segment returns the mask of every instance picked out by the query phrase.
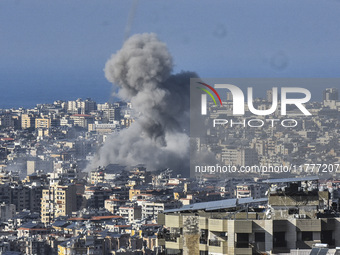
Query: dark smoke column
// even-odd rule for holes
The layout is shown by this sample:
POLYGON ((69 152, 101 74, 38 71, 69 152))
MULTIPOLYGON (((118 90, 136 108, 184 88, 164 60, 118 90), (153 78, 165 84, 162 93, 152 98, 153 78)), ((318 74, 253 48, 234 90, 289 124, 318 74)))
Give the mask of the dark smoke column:
POLYGON ((120 50, 107 61, 105 68, 105 75, 108 80, 119 87, 118 95, 122 100, 131 101, 134 111, 140 115, 129 128, 117 133, 112 134, 100 150, 97 157, 92 163, 91 168, 99 166, 105 166, 111 163, 116 163, 129 166, 140 164, 145 164, 150 171, 169 167, 179 172, 188 172, 189 162, 189 138, 188 134, 189 126, 189 90, 190 78, 197 77, 194 73, 183 72, 172 76, 172 58, 165 44, 159 40, 155 34, 137 34, 128 39, 120 50))

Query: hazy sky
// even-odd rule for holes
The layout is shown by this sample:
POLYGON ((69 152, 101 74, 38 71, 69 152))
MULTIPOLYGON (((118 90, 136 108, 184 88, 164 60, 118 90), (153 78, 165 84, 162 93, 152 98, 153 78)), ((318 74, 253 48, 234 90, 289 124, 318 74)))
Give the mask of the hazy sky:
MULTIPOLYGON (((196 71, 201 77, 340 77, 340 0, 255 0, 216 1, 182 0, 161 1, 157 0, 139 0, 130 33, 154 32, 166 43, 174 58, 175 72, 182 70, 196 71)), ((57 99, 71 99, 91 97, 98 101, 104 102, 109 98, 111 86, 104 76, 103 70, 106 60, 121 47, 132 1, 119 0, 0 0, 0 107, 18 106, 31 106, 37 103, 50 102, 57 99)))

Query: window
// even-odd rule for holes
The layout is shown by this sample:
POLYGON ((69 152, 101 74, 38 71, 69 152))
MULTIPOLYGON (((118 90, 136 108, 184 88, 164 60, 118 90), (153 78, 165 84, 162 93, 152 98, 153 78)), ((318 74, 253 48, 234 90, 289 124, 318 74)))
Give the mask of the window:
POLYGON ((285 234, 285 232, 274 232, 273 237, 273 244, 274 248, 277 247, 286 247, 285 234))
POLYGON ((236 247, 239 248, 248 248, 249 246, 249 234, 247 233, 237 233, 237 240, 236 247))
POLYGON ((200 234, 200 243, 203 244, 207 244, 208 232, 209 231, 205 229, 201 229, 200 234))
POLYGON ((297 208, 289 208, 288 213, 289 215, 298 214, 299 214, 299 209, 297 208))
POLYGON ((334 241, 332 232, 334 231, 328 230, 323 230, 321 233, 321 241, 322 243, 326 243, 330 245, 335 245, 335 239, 334 241))
POLYGON ((263 232, 255 232, 255 242, 265 242, 265 233, 263 232))
POLYGON ((309 231, 304 231, 306 232, 302 232, 302 241, 313 241, 313 232, 309 231))

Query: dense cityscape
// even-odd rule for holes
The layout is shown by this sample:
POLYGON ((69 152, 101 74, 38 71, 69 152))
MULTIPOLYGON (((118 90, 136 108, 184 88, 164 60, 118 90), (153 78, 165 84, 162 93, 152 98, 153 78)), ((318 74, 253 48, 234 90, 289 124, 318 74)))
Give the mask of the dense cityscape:
MULTIPOLYGON (((223 103, 223 107, 216 107, 211 101, 208 113, 204 120, 205 126, 202 125, 203 134, 199 137, 193 137, 197 151, 210 151, 214 156, 218 165, 225 166, 233 166, 235 170, 241 168, 248 173, 260 176, 267 175, 268 177, 273 174, 288 175, 292 173, 296 175, 315 174, 335 175, 340 172, 339 161, 339 141, 340 137, 339 130, 339 114, 340 104, 338 100, 338 88, 328 88, 323 91, 323 100, 319 102, 309 102, 305 105, 312 116, 301 115, 300 109, 289 107, 286 116, 280 116, 280 107, 270 116, 254 116, 249 114, 244 117, 232 116, 233 102, 231 93, 227 91, 227 101, 223 103)), ((254 104, 256 109, 269 109, 272 104, 272 90, 268 90, 265 99, 256 98, 254 104)), ((204 173, 219 174, 215 166, 208 168, 201 166, 196 166, 195 173, 204 173)), ((240 171, 235 171, 236 176, 240 171)), ((232 174, 232 170, 227 172, 232 174)))
MULTIPOLYGON (((290 253, 309 254, 311 249, 336 253, 340 242, 337 236, 340 232, 339 199, 340 181, 333 172, 326 178, 320 178, 312 171, 294 173, 294 178, 270 179, 264 175, 231 176, 222 178, 217 175, 200 175, 190 178, 168 168, 151 171, 143 165, 125 166, 114 164, 93 168, 89 167, 97 152, 111 134, 127 128, 136 120, 130 103, 119 102, 99 104, 90 99, 71 101, 57 101, 52 104, 40 104, 31 109, 2 109, 0 115, 0 157, 1 161, 0 176, 0 254, 191 254, 237 254, 290 253)), ((298 130, 292 137, 280 131, 270 140, 267 130, 250 134, 254 137, 247 141, 244 132, 222 129, 229 144, 217 143, 210 148, 223 147, 215 158, 225 160, 224 164, 249 165, 266 160, 282 164, 282 160, 296 160, 301 152, 306 163, 316 159, 320 162, 339 163, 339 115, 338 93, 336 89, 326 89, 322 105, 314 103, 318 117, 309 121, 307 130, 298 130)), ((201 144, 201 149, 208 145, 201 144)))
POLYGON ((339 44, 340 0, 228 1, 159 1, 119 0, 99 1, 85 0, 77 1, 1 0, 0 5, 0 238, 0 255, 306 255, 340 255, 340 63, 339 44))

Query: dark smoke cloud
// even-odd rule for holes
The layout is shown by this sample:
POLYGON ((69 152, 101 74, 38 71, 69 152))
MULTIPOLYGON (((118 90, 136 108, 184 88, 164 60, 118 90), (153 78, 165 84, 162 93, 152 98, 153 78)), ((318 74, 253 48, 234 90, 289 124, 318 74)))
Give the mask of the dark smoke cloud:
POLYGON ((111 163, 116 163, 131 166, 138 164, 144 164, 151 170, 169 167, 178 171, 187 169, 189 165, 189 90, 190 78, 198 76, 194 73, 186 72, 172 75, 173 61, 166 45, 158 39, 155 34, 137 34, 128 39, 120 50, 107 61, 105 68, 105 75, 108 80, 119 87, 118 96, 123 100, 131 102, 134 110, 140 114, 136 121, 127 129, 111 135, 100 150, 97 157, 92 163, 92 167, 105 166, 111 163))

